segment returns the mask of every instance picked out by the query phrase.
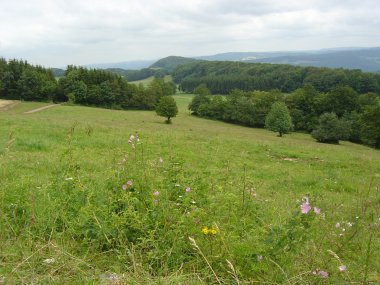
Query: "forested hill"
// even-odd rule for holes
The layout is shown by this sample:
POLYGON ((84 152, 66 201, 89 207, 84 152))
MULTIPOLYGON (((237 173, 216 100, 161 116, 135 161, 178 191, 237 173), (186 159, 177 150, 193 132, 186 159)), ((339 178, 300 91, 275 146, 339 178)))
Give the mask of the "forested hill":
POLYGON ((183 57, 177 56, 168 56, 170 57, 163 58, 159 60, 150 66, 150 68, 156 68, 163 69, 169 72, 173 72, 178 66, 201 61, 196 59, 183 57))
POLYGON ((366 73, 359 70, 337 69, 310 67, 303 67, 290 65, 257 63, 248 63, 225 61, 200 61, 183 65, 179 65, 172 73, 173 79, 175 83, 180 84, 181 89, 186 92, 191 92, 193 89, 204 82, 213 94, 227 94, 234 89, 239 89, 245 91, 258 90, 267 91, 273 89, 278 89, 283 92, 291 92, 308 84, 312 85, 317 90, 321 92, 327 92, 339 85, 344 85, 349 86, 359 93, 364 93, 371 92, 380 93, 380 74, 376 73, 366 73))

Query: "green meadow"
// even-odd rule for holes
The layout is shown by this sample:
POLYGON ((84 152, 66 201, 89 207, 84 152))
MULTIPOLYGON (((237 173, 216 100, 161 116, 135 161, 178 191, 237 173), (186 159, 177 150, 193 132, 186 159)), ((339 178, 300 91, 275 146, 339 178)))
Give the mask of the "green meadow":
POLYGON ((175 96, 180 112, 170 125, 152 111, 123 111, 77 106, 62 105, 29 114, 25 112, 48 104, 21 102, 5 112, 0 110, 0 284, 274 284, 378 284, 380 280, 380 151, 368 147, 343 141, 338 145, 316 143, 308 134, 292 133, 280 138, 275 133, 262 129, 249 128, 191 116, 187 108, 192 96, 181 94, 175 96), (301 204, 311 208, 302 213, 301 204))
MULTIPOLYGON (((147 87, 149 84, 153 82, 155 77, 154 76, 150 76, 150 77, 140 80, 133 81, 129 82, 137 85, 142 84, 143 84, 144 87, 147 87)), ((172 79, 170 75, 168 75, 164 76, 165 83, 166 82, 171 81, 172 79)))

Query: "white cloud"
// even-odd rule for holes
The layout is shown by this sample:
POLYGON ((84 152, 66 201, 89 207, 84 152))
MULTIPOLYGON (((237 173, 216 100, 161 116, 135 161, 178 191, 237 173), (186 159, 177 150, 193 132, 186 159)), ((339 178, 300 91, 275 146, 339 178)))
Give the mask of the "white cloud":
POLYGON ((252 51, 304 49, 343 46, 380 46, 380 23, 378 17, 380 10, 377 0, 348 1, 332 0, 234 0, 185 1, 165 0, 158 1, 150 0, 110 0, 106 1, 92 0, 20 0, 16 1, 0 0, 0 56, 24 58, 32 62, 52 66, 62 66, 73 63, 80 64, 102 62, 122 61, 141 58, 157 58, 173 54, 186 56, 211 54, 229 51, 252 51))

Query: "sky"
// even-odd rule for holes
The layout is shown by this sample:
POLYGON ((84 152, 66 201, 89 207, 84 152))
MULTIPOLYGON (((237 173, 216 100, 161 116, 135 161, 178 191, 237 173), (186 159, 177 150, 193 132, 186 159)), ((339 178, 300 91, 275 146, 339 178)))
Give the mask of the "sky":
POLYGON ((380 46, 380 0, 207 0, 61 0, 0 0, 0 57, 25 59, 34 64, 39 64, 49 67, 63 67, 69 64, 80 65, 98 63, 105 63, 144 59, 158 59, 169 55, 190 56, 197 56, 236 51, 275 51, 308 50, 339 47, 369 47, 380 46))

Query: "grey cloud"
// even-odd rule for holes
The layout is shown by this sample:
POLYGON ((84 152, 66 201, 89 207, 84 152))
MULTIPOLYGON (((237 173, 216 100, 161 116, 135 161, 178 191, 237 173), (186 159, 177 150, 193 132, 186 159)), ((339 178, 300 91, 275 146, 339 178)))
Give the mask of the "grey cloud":
POLYGON ((197 55, 231 51, 249 51, 320 48, 349 45, 353 46, 380 45, 380 23, 378 19, 380 8, 376 0, 348 1, 334 0, 286 0, 228 0, 191 1, 177 0, 133 0, 129 1, 117 0, 102 1, 98 0, 54 0, 50 1, 38 0, 24 0, 14 1, 0 0, 0 41, 0 56, 27 57, 42 64, 61 66, 70 63, 81 63, 122 61, 140 58, 157 58, 171 54, 184 55, 197 55))

